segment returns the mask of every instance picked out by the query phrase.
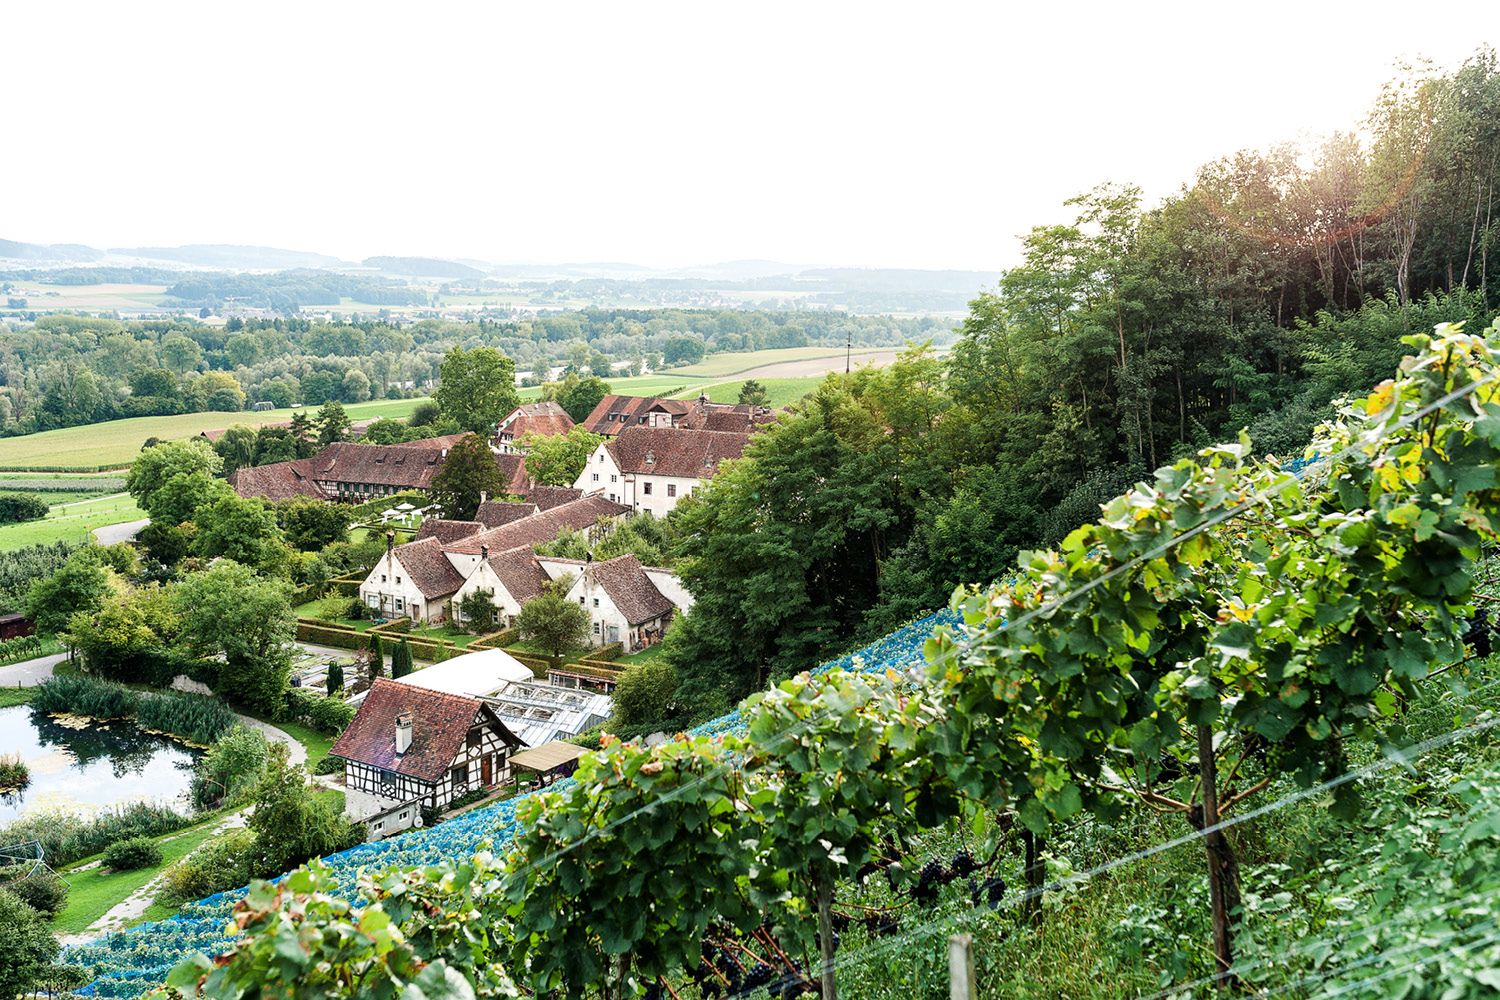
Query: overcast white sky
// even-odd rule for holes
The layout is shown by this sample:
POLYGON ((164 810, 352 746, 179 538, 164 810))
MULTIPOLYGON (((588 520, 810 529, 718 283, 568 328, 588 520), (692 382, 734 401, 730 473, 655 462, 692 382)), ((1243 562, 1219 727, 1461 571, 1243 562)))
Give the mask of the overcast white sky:
POLYGON ((1422 3, 1023 3, 500 3, 203 3, 9 3, 1 12, 0 238, 104 247, 206 243, 258 244, 342 255, 413 254, 493 260, 620 261, 670 267, 755 257, 810 264, 999 269, 1018 259, 1019 233, 1067 217, 1061 201, 1106 179, 1139 183, 1153 199, 1174 191, 1201 163, 1239 149, 1356 126, 1398 58, 1423 56, 1452 69, 1500 33, 1492 2, 1422 3))

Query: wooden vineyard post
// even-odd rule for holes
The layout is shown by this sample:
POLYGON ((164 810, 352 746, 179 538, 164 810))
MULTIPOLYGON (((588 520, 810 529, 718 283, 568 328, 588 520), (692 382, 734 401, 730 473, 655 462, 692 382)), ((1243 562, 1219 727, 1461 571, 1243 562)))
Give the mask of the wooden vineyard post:
POLYGON ((1221 992, 1227 992, 1232 982, 1233 948, 1229 913, 1239 902, 1237 861, 1223 831, 1215 828, 1219 825, 1217 778, 1211 726, 1199 726, 1197 731, 1199 764, 1203 795, 1201 824, 1200 829, 1207 831, 1204 838, 1208 865, 1214 946, 1216 984, 1221 992))
POLYGON ((972 936, 967 934, 951 935, 948 940, 949 950, 948 956, 950 975, 950 1000, 975 1000, 976 994, 974 990, 974 969, 972 945, 972 936))

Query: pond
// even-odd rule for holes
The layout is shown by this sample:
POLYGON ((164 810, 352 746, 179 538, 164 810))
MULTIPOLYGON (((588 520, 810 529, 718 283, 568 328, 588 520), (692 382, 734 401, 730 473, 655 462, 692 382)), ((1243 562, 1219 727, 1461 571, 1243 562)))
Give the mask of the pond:
POLYGON ((101 723, 73 718, 61 721, 23 706, 0 708, 0 755, 17 753, 30 769, 30 783, 22 792, 0 795, 0 825, 35 811, 63 811, 85 814, 104 808, 144 799, 185 805, 178 799, 188 790, 192 768, 202 752, 160 735, 145 732, 127 719, 101 723))

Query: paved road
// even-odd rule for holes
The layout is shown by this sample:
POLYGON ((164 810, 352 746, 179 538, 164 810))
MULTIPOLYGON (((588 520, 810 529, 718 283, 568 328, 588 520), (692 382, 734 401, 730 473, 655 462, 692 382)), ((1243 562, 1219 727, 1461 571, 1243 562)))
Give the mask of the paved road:
POLYGON ((108 545, 133 539, 136 533, 150 523, 149 518, 139 520, 104 526, 92 529, 100 544, 108 545))
POLYGON ((46 656, 0 667, 0 686, 11 687, 26 687, 35 686, 52 676, 54 665, 67 659, 67 653, 46 656))

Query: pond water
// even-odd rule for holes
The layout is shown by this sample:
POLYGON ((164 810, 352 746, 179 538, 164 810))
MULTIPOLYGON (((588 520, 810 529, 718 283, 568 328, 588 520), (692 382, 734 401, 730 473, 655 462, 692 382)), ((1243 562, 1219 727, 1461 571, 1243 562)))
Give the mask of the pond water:
POLYGON ((176 802, 189 787, 192 766, 202 753, 166 737, 142 731, 133 722, 122 720, 103 723, 75 719, 60 720, 21 706, 0 709, 0 755, 17 753, 29 766, 31 783, 20 793, 0 794, 0 825, 34 811, 65 811, 83 814, 141 799, 176 802))

